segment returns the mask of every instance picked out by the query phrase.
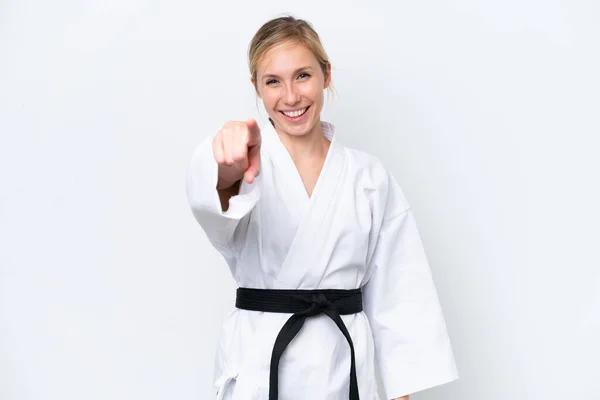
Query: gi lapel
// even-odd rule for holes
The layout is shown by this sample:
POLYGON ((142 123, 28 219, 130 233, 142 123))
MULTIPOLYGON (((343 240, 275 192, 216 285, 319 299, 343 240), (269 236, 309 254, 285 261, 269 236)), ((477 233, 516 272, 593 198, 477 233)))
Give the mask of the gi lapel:
POLYGON ((310 201, 300 175, 289 153, 280 139, 274 127, 269 123, 264 129, 263 137, 264 143, 267 146, 274 165, 281 178, 277 182, 278 187, 276 189, 284 204, 294 211, 294 215, 298 216, 298 221, 301 221, 308 207, 310 201))
POLYGON ((275 163, 287 177, 290 183, 289 187, 292 198, 285 204, 299 212, 300 217, 297 231, 284 262, 277 276, 277 287, 289 289, 312 288, 319 284, 319 280, 328 265, 318 265, 319 253, 326 242, 329 225, 327 217, 328 210, 333 206, 336 192, 345 164, 345 155, 343 146, 338 142, 333 125, 326 122, 321 122, 324 134, 332 141, 322 169, 311 197, 309 198, 301 178, 289 153, 279 138, 274 128, 268 134, 273 141, 273 134, 277 140, 272 143, 272 150, 275 154, 275 163))

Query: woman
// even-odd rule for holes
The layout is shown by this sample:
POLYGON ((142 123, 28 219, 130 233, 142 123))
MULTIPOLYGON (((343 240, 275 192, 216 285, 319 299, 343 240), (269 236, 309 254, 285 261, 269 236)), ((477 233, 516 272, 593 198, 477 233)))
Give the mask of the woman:
POLYGON ((387 399, 407 399, 409 394, 455 380, 458 376, 440 304, 410 206, 392 175, 374 156, 342 146, 333 125, 320 119, 324 95, 331 82, 331 65, 316 33, 309 23, 289 16, 268 21, 257 32, 248 48, 251 80, 270 118, 261 130, 253 119, 227 122, 195 150, 188 172, 187 194, 193 214, 216 249, 223 255, 238 286, 236 306, 225 322, 216 361, 215 382, 218 399, 249 400, 304 400, 377 399, 375 363, 379 366, 387 399))

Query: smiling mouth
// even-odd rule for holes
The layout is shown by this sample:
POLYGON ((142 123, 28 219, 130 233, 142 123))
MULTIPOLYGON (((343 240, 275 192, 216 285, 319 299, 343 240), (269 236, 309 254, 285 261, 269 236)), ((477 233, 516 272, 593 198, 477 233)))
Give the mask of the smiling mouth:
POLYGON ((280 111, 282 114, 288 117, 293 118, 297 118, 303 115, 311 107, 309 106, 308 106, 303 109, 291 112, 286 112, 280 111))

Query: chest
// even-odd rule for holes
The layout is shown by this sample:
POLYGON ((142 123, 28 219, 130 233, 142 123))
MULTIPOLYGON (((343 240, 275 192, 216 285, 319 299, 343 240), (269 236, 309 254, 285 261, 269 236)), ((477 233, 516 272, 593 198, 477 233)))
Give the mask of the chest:
POLYGON ((324 164, 324 159, 314 162, 308 163, 295 163, 296 168, 298 174, 307 193, 308 197, 311 197, 318 180, 324 164))

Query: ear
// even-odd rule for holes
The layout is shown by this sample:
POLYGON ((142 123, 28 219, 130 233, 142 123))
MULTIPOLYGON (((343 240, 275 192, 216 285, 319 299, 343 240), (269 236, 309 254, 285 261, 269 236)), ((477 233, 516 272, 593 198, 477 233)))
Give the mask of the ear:
POLYGON ((256 92, 258 97, 262 99, 261 95, 257 88, 255 79, 252 77, 251 76, 250 80, 255 89, 256 92))
POLYGON ((326 72, 324 81, 324 85, 323 89, 327 89, 330 86, 331 82, 331 64, 328 62, 326 66, 326 72))

